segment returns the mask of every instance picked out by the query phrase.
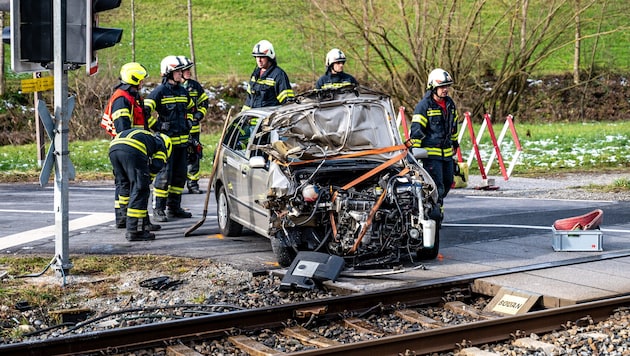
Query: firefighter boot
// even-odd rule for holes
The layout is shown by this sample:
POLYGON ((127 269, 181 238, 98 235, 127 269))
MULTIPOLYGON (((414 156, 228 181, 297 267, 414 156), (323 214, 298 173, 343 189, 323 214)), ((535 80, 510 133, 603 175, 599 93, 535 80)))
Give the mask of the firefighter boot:
POLYGON ((116 228, 125 228, 126 226, 127 212, 127 206, 122 204, 119 208, 115 208, 115 214, 116 228))
POLYGON ((167 214, 169 218, 191 218, 192 214, 181 207, 181 195, 172 195, 174 196, 169 196, 169 200, 167 204, 168 206, 167 214))
POLYGON ((167 222, 168 220, 165 210, 166 206, 166 198, 155 198, 155 205, 153 213, 153 216, 156 222, 167 222))
POLYGON ((198 181, 193 180, 189 180, 188 183, 188 193, 191 194, 203 194, 203 192, 199 187, 198 181))
POLYGON ((149 216, 146 216, 143 221, 144 224, 147 228, 147 230, 152 231, 157 231, 161 229, 161 225, 157 224, 152 224, 150 220, 149 216))
POLYGON ((129 241, 147 241, 155 239, 155 234, 149 232, 144 222, 145 219, 142 220, 141 226, 139 226, 140 219, 136 218, 128 217, 127 220, 127 230, 125 238, 129 241))

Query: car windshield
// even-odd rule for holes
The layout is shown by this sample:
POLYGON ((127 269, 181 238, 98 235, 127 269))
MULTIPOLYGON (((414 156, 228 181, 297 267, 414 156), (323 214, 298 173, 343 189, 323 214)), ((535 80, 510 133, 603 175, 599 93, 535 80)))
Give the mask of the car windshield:
MULTIPOLYGON (((358 97, 353 93, 342 95, 338 100, 325 102, 305 100, 295 107, 279 111, 270 116, 263 130, 274 132, 287 151, 294 152, 292 159, 308 159, 321 158, 366 151, 378 148, 384 148, 399 145, 391 127, 392 114, 390 101, 371 95, 358 97)), ((369 155, 382 159, 391 157, 393 152, 379 153, 374 152, 369 155)))

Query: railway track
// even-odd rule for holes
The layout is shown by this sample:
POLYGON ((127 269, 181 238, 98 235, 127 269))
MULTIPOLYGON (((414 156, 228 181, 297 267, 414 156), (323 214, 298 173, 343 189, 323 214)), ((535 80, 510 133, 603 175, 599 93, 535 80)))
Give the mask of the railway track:
MULTIPOLYGON (((244 355, 364 355, 368 353, 379 355, 420 354, 453 350, 458 345, 480 345, 509 339, 518 333, 543 333, 560 328, 564 324, 588 318, 589 322, 596 322, 607 318, 617 310, 630 306, 630 295, 560 308, 534 311, 523 315, 506 317, 484 313, 469 302, 475 300, 469 289, 476 278, 492 274, 482 273, 389 290, 337 297, 294 304, 217 314, 98 332, 0 346, 0 355, 120 354, 130 350, 147 349, 190 355, 201 354, 197 350, 217 340, 226 340, 244 355), (465 316, 455 326, 427 316, 426 310, 438 305, 452 313, 465 316), (354 336, 341 343, 338 336, 319 332, 333 323, 354 332, 354 336), (411 325, 408 329, 387 327, 374 321, 384 314, 398 325, 411 325), (269 340, 289 339, 294 347, 275 348, 269 340)), ((492 272, 496 275, 522 271, 525 267, 492 272)), ((527 266, 527 270, 553 267, 553 264, 527 266)), ((576 259, 572 263, 586 262, 592 259, 576 259)))

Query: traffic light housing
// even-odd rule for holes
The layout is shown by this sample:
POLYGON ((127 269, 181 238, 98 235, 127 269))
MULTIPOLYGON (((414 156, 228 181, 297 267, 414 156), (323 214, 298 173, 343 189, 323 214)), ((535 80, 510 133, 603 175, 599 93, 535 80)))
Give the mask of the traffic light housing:
POLYGON ((98 61, 96 51, 113 46, 121 41, 123 30, 114 28, 105 28, 99 27, 98 13, 118 8, 121 4, 121 0, 86 0, 91 6, 87 6, 86 13, 85 50, 85 57, 86 71, 88 75, 94 75, 98 70, 98 61))
MULTIPOLYGON (((11 42, 12 68, 17 73, 46 70, 54 60, 54 27, 53 0, 11 0, 10 6, 11 16, 11 22, 10 35, 3 29, 3 40, 11 42)), ((98 28, 98 13, 116 8, 121 5, 121 0, 66 0, 66 35, 65 39, 66 51, 65 63, 77 65, 87 64, 86 69, 89 75, 95 74, 98 69, 96 51, 105 48, 113 46, 121 40, 123 29, 98 28)))

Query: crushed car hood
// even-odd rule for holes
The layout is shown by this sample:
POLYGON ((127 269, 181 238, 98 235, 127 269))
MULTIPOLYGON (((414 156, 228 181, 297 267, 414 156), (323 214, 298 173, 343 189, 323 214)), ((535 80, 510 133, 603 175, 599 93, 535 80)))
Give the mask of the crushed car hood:
POLYGON ((388 123, 393 117, 393 110, 390 99, 382 95, 364 93, 359 97, 353 92, 339 94, 331 100, 325 101, 307 97, 302 99, 299 104, 288 105, 270 115, 262 124, 261 133, 272 132, 272 144, 262 149, 281 161, 324 159, 337 156, 356 155, 366 159, 387 160, 399 153, 402 148, 398 133, 389 128, 396 127, 388 123))

